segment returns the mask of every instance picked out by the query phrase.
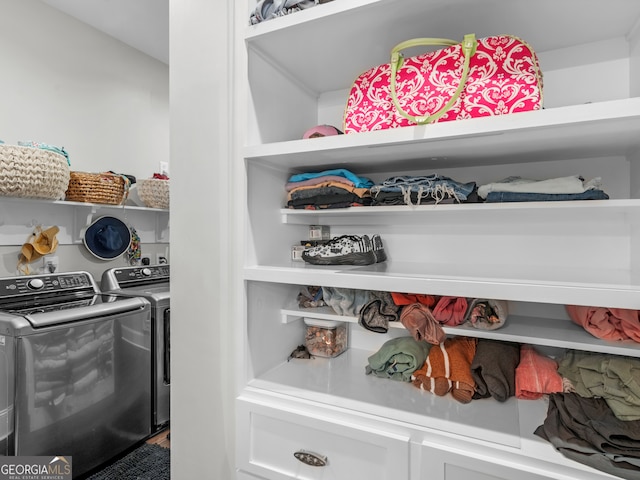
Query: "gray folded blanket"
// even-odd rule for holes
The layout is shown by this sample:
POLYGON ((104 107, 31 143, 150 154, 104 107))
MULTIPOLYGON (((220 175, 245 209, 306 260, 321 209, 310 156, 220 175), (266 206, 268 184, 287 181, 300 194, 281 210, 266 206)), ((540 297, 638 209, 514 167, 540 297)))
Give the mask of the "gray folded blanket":
POLYGON ((431 345, 424 341, 418 341, 410 336, 404 336, 391 339, 384 343, 380 349, 374 354, 368 358, 369 365, 365 368, 366 374, 372 374, 379 377, 389 378, 393 380, 409 382, 414 371, 423 366, 427 358, 431 345))

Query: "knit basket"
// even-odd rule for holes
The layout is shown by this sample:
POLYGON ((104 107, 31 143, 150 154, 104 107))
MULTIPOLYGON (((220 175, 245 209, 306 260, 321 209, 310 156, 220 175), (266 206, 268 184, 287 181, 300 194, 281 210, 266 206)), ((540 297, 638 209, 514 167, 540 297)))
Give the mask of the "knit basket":
POLYGON ((170 190, 170 180, 154 179, 144 179, 138 181, 137 186, 138 195, 147 207, 152 208, 169 208, 170 200, 169 192, 170 190))
POLYGON ((66 200, 70 201, 117 205, 122 204, 126 198, 127 188, 127 180, 124 176, 108 173, 89 173, 73 171, 70 174, 69 186, 66 192, 66 200))
POLYGON ((70 177, 70 171, 67 161, 64 156, 51 151, 37 148, 0 144, 0 195, 4 196, 30 198, 38 198, 56 200, 64 199, 70 177))

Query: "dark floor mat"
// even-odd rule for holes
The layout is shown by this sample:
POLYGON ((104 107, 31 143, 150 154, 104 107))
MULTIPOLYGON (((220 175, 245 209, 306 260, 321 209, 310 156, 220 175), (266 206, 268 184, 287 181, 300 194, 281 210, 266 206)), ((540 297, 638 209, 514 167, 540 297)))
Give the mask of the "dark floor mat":
POLYGON ((102 470, 89 476, 86 480, 170 480, 170 449, 161 447, 157 445, 145 443, 128 454, 102 470))

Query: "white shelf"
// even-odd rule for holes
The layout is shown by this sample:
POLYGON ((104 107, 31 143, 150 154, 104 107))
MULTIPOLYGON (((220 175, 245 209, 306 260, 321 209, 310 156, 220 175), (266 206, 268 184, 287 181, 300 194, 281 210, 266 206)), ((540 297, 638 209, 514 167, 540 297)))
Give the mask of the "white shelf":
POLYGON ((77 244, 82 243, 82 230, 100 216, 107 215, 116 216, 135 227, 143 242, 166 242, 169 238, 169 227, 170 211, 166 209, 161 209, 124 205, 114 205, 13 197, 0 197, 0 235, 2 245, 22 245, 35 225, 58 225, 61 230, 57 237, 59 244, 77 244))
POLYGON ((463 404, 453 399, 450 394, 440 397, 429 392, 422 391, 411 384, 365 374, 365 367, 372 352, 351 348, 339 356, 331 359, 319 357, 312 359, 292 359, 277 366, 249 383, 245 392, 298 398, 311 404, 321 404, 382 418, 393 418, 395 422, 402 422, 418 430, 437 431, 454 441, 458 438, 480 442, 487 446, 526 455, 531 458, 580 469, 586 468, 560 455, 550 444, 534 434, 535 429, 544 422, 548 406, 545 400, 520 400, 513 397, 502 403, 490 398, 473 400, 468 404, 463 404))
POLYGON ((310 359, 292 359, 277 366, 249 383, 249 387, 255 387, 333 405, 409 422, 414 424, 515 447, 519 446, 519 403, 514 397, 503 404, 491 399, 484 399, 465 404, 456 401, 449 396, 441 397, 420 390, 408 382, 401 382, 365 374, 368 357, 376 352, 350 348, 342 354, 332 359, 317 357, 310 359))
MULTIPOLYGON (((490 339, 525 344, 580 350, 633 357, 640 357, 640 343, 629 341, 612 342, 599 339, 586 332, 583 328, 570 321, 545 318, 537 318, 514 315, 509 315, 503 327, 491 331, 479 329, 465 325, 454 327, 443 326, 444 333, 451 335, 490 339)), ((358 324, 358 317, 338 315, 331 307, 301 309, 297 308, 282 309, 283 321, 287 323, 304 318, 310 318, 322 320, 331 320, 358 324)), ((389 328, 405 330, 402 322, 389 322, 389 328)))
POLYGON ((500 298, 505 300, 559 304, 571 304, 593 306, 603 305, 612 308, 640 309, 640 273, 627 270, 580 268, 568 268, 552 271, 546 267, 501 265, 493 264, 477 272, 465 265, 455 264, 426 264, 389 261, 363 267, 349 266, 318 266, 293 261, 282 264, 245 267, 244 280, 301 285, 318 285, 338 287, 372 290, 421 293, 479 298, 500 298))
POLYGON ((640 14, 640 3, 622 0, 603 2, 596 0, 537 0, 533 8, 530 2, 494 1, 490 5, 472 0, 405 0, 401 2, 388 0, 335 0, 335 1, 247 27, 244 38, 248 48, 257 51, 305 88, 317 93, 348 88, 358 75, 373 66, 389 62, 391 48, 400 42, 415 37, 434 37, 461 40, 465 33, 475 33, 478 38, 493 35, 515 33, 529 43, 538 53, 583 44, 628 36, 640 14), (568 28, 567 25, 580 25, 580 28, 568 28))
POLYGON ((572 158, 588 158, 625 155, 630 151, 640 147, 640 97, 627 99, 533 111, 501 116, 487 117, 378 131, 326 137, 310 140, 296 140, 259 145, 247 146, 244 150, 244 159, 299 171, 322 170, 334 168, 361 169, 365 165, 368 172, 378 171, 447 168, 496 164, 523 163, 572 158))
POLYGON ((543 215, 546 220, 569 218, 572 221, 580 221, 600 219, 610 219, 617 215, 638 214, 640 210, 640 200, 636 199, 541 202, 470 203, 460 204, 439 204, 408 206, 404 205, 392 206, 375 206, 317 210, 291 209, 284 208, 280 210, 282 223, 287 224, 306 225, 319 224, 356 226, 363 225, 412 224, 426 220, 433 221, 438 218, 456 219, 470 222, 474 219, 507 221, 520 218, 524 215, 543 215))
POLYGON ((0 202, 15 203, 26 205, 40 206, 51 205, 59 205, 65 207, 69 207, 94 210, 101 209, 114 209, 149 212, 168 213, 170 209, 151 208, 125 204, 126 205, 97 204, 99 203, 80 202, 61 200, 55 200, 31 198, 12 197, 0 196, 0 202))

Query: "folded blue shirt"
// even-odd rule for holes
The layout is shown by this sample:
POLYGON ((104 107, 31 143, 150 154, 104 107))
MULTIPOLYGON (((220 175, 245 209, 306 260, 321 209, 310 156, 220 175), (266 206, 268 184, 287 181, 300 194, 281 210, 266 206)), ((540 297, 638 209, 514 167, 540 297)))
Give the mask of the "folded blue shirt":
POLYGON ((375 184, 369 179, 365 177, 360 177, 348 170, 344 169, 333 169, 315 173, 313 172, 292 175, 289 179, 289 182, 297 182, 330 175, 343 177, 353 182, 356 188, 369 188, 375 184))

